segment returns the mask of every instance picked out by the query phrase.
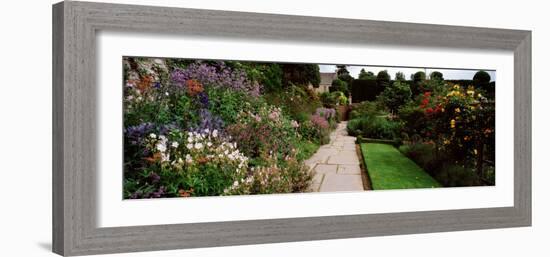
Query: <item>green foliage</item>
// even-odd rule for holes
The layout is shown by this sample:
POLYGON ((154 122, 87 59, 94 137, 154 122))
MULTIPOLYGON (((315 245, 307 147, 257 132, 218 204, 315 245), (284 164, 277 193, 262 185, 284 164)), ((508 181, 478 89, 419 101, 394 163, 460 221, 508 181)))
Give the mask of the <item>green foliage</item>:
POLYGON ((490 82, 491 78, 489 74, 485 71, 481 70, 477 72, 476 73, 473 78, 474 87, 479 87, 490 82))
POLYGON ((397 72, 395 76, 395 80, 398 81, 404 81, 406 80, 405 75, 403 72, 397 72))
MULTIPOLYGON (((209 95, 210 100, 209 109, 211 113, 216 115, 220 117, 226 124, 230 124, 235 123, 238 115, 242 111, 252 110, 252 105, 257 105, 262 103, 256 103, 256 100, 245 93, 237 91, 224 88, 207 88, 205 92, 209 95)), ((189 113, 189 109, 182 109, 182 115, 185 115, 185 112, 189 113)))
POLYGON ((282 82, 283 72, 279 64, 269 64, 246 62, 237 62, 238 68, 243 69, 251 80, 256 81, 263 86, 263 90, 267 92, 271 92, 281 90, 283 85, 282 82))
MULTIPOLYGON (((484 184, 476 174, 475 170, 458 165, 449 161, 450 156, 444 153, 434 154, 435 149, 433 144, 421 143, 412 143, 403 145, 399 149, 399 151, 412 160, 421 167, 422 167, 436 179, 441 184, 446 187, 477 186, 484 184)), ((491 167, 487 173, 487 177, 486 181, 494 184, 494 167, 491 167)))
POLYGON ((276 106, 280 106, 285 114, 289 114, 292 119, 297 120, 303 120, 304 116, 308 116, 314 112, 317 108, 322 106, 321 100, 315 95, 311 95, 307 89, 302 87, 295 86, 291 86, 282 91, 266 93, 263 97, 267 103, 276 106))
POLYGON ((387 86, 380 96, 381 100, 390 111, 395 112, 403 105, 411 101, 411 95, 412 95, 410 87, 408 84, 401 81, 396 81, 389 86, 387 86))
POLYGON ((283 72, 283 77, 282 81, 284 86, 288 87, 292 84, 300 86, 306 86, 310 84, 314 87, 318 87, 320 83, 320 75, 319 66, 316 64, 292 64, 288 63, 286 64, 281 64, 282 74, 283 72))
POLYGON ((350 113, 350 119, 354 119, 363 117, 368 116, 383 116, 387 115, 387 114, 380 105, 380 103, 375 101, 365 101, 361 103, 354 106, 353 107, 350 113))
POLYGON ((398 113, 399 119, 404 122, 403 132, 410 136, 415 135, 425 135, 430 129, 427 124, 425 112, 416 102, 411 102, 404 105, 399 108, 398 113))
POLYGON ((340 79, 336 79, 334 80, 333 80, 331 85, 329 89, 331 93, 332 92, 338 91, 343 93, 347 96, 349 92, 348 87, 348 83, 340 79))
POLYGON ((360 117, 362 118, 353 119, 348 122, 347 129, 349 134, 353 136, 361 136, 367 138, 395 140, 399 138, 402 126, 401 122, 388 120, 387 117, 373 116, 360 117))
POLYGON ((441 72, 437 71, 432 71, 434 72, 430 73, 430 80, 440 80, 440 81, 444 80, 443 75, 441 72))
POLYGON ((351 89, 351 93, 353 102, 357 103, 365 101, 374 101, 380 94, 384 89, 384 85, 379 85, 376 80, 368 80, 358 79, 353 81, 351 89))
POLYGON ((344 105, 348 104, 348 99, 345 95, 345 94, 340 91, 334 91, 330 92, 324 92, 320 94, 320 99, 324 107, 330 108, 334 108, 338 105, 344 105))
POLYGON ((412 77, 413 82, 415 83, 419 83, 425 80, 426 80, 426 74, 424 72, 420 71, 419 71, 415 73, 414 73, 412 77))
POLYGON ((363 80, 376 80, 376 76, 373 72, 369 71, 365 71, 365 69, 361 69, 359 75, 358 74, 358 79, 363 80))
POLYGON ((321 127, 315 125, 311 120, 309 120, 300 124, 300 125, 298 129, 300 134, 303 138, 307 140, 321 145, 326 144, 330 142, 330 130, 326 128, 319 128, 321 127))
POLYGON ((390 84, 391 78, 391 77, 387 71, 388 70, 381 70, 377 75, 377 80, 379 85, 381 85, 386 86, 390 84))

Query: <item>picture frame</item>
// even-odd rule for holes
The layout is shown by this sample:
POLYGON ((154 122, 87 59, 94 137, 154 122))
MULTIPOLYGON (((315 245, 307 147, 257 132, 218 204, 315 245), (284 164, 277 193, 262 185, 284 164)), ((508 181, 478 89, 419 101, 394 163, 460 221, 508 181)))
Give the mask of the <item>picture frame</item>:
POLYGON ((53 252, 66 256, 175 249, 346 238, 391 235, 531 226, 531 31, 437 25, 266 14, 85 2, 65 1, 53 6, 53 208, 53 252), (96 76, 96 33, 101 30, 183 34, 187 35, 248 38, 264 40, 293 40, 307 42, 320 41, 353 44, 383 44, 401 46, 457 48, 464 49, 514 51, 514 207, 507 207, 390 213, 256 220, 100 228, 96 226, 97 155, 96 140, 96 119, 97 95, 95 90, 96 76), (346 26, 345 30, 337 29, 346 26))

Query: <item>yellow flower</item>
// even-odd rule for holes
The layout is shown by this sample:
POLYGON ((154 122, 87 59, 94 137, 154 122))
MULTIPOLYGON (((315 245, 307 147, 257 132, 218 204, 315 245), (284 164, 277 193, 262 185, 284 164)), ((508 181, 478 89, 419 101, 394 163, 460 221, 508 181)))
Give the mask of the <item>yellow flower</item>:
POLYGON ((450 144, 450 142, 448 139, 444 140, 443 144, 444 143, 446 145, 450 144))
POLYGON ((460 113, 460 111, 461 113, 460 108, 455 108, 455 112, 458 113, 460 113))
POLYGON ((454 119, 453 118, 450 122, 450 124, 451 128, 455 128, 455 125, 456 123, 454 119))
POLYGON ((474 154, 477 155, 478 154, 477 149, 474 149, 474 154))

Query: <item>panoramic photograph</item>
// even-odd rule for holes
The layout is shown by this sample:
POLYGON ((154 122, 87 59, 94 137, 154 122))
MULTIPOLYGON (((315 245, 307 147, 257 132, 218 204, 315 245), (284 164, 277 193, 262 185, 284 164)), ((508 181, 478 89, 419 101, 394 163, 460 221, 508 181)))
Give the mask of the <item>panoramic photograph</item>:
POLYGON ((122 57, 123 79, 123 199, 134 199, 354 191, 489 186, 495 186, 495 99, 496 71, 476 68, 462 69, 361 65, 292 63, 140 57, 122 57))

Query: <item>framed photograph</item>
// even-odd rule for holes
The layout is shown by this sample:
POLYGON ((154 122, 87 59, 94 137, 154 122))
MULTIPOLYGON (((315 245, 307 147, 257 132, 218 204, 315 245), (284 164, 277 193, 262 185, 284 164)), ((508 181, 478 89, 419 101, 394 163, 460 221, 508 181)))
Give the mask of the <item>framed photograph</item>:
POLYGON ((531 226, 531 31, 265 14, 68 1, 53 5, 53 251, 64 256, 374 236, 531 226))

